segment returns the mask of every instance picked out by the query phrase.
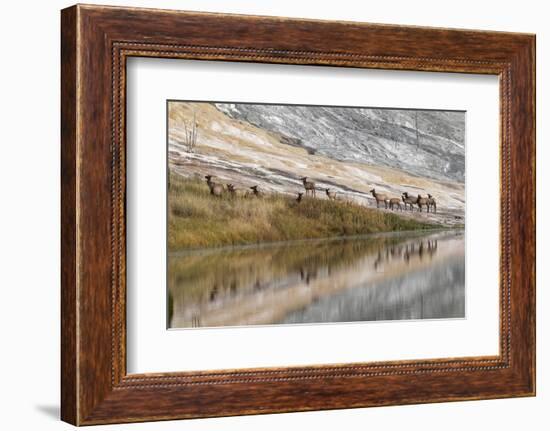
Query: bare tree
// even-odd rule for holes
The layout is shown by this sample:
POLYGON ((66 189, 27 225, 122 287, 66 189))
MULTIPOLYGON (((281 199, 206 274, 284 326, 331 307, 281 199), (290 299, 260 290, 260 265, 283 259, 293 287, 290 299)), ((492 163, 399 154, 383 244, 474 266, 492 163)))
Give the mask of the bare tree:
POLYGON ((196 145, 198 133, 198 130, 196 118, 196 113, 194 110, 193 115, 192 125, 188 129, 187 121, 183 120, 185 131, 185 145, 188 152, 194 152, 196 145))

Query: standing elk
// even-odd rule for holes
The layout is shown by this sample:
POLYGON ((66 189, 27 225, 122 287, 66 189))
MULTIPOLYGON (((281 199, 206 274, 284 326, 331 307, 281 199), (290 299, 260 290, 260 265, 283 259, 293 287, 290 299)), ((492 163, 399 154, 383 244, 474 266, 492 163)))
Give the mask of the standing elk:
POLYGON ((397 209, 402 211, 401 203, 401 199, 397 198, 390 198, 389 201, 389 206, 392 211, 394 208, 394 206, 397 206, 397 209))
POLYGON ((435 214, 437 211, 437 207, 435 198, 430 194, 428 194, 428 209, 431 207, 433 207, 433 210, 432 210, 435 214))
POLYGON ((429 198, 425 198, 423 197, 419 194, 417 198, 416 202, 419 208, 419 211, 422 212, 422 207, 425 206, 426 206, 426 210, 429 214, 430 205, 429 207, 429 198))
POLYGON ((258 185, 255 185, 250 187, 251 191, 252 189, 253 196, 257 197, 259 198, 263 196, 263 192, 260 191, 258 185))
POLYGON ((382 201, 384 202, 386 210, 388 207, 388 199, 387 195, 379 193, 376 192, 374 188, 370 191, 370 192, 376 200, 377 208, 379 208, 379 202, 382 201))
POLYGON ((402 201, 403 201, 405 205, 405 209, 407 209, 407 204, 412 212, 413 208, 413 205, 417 203, 417 198, 414 198, 408 195, 408 192, 404 192, 403 194, 402 192, 402 201))
POLYGON ((211 175, 205 175, 206 182, 209 187, 209 188, 214 184, 216 184, 215 180, 214 182, 215 177, 211 175))
POLYGON ((330 191, 330 188, 326 188, 325 191, 327 196, 329 200, 336 200, 337 194, 338 193, 334 191, 330 191))
POLYGON ((309 177, 303 177, 299 179, 303 182, 303 184, 305 189, 306 195, 307 196, 311 193, 314 198, 315 196, 315 183, 306 179, 309 177))
POLYGON ((211 194, 215 196, 221 196, 223 193, 224 189, 222 184, 212 181, 213 176, 209 175, 206 175, 205 178, 211 194))

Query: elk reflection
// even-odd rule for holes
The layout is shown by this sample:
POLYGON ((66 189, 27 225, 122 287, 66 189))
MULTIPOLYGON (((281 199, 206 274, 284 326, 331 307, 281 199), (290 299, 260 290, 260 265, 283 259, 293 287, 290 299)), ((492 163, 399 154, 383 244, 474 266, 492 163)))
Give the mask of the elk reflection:
MULTIPOLYGON (((316 279, 318 274, 318 270, 317 268, 313 268, 313 269, 305 267, 301 267, 299 271, 300 271, 300 279, 306 283, 307 284, 316 279)), ((327 271, 330 275, 330 266, 327 266, 327 271)))
POLYGON ((337 269, 353 267, 355 263, 379 249, 383 249, 386 243, 396 240, 384 238, 373 238, 368 240, 358 239, 311 241, 287 244, 277 244, 270 247, 247 247, 224 250, 210 250, 203 253, 189 254, 181 256, 169 256, 169 285, 173 295, 188 304, 199 303, 210 303, 219 301, 223 298, 236 298, 264 291, 268 289, 280 289, 292 284, 301 282, 307 285, 321 278, 329 277, 337 269))
POLYGON ((437 252, 438 246, 438 239, 427 239, 408 241, 404 243, 387 247, 381 247, 378 249, 377 256, 373 263, 374 269, 376 270, 380 270, 382 265, 390 263, 396 260, 403 260, 408 264, 416 258, 421 261, 425 258, 432 259, 437 252))
POLYGON ((266 245, 192 251, 169 255, 168 282, 170 295, 169 312, 172 327, 197 327, 217 325, 251 324, 250 322, 276 323, 277 319, 282 320, 286 314, 337 291, 363 285, 376 277, 396 277, 437 260, 441 242, 445 243, 444 254, 453 248, 463 249, 463 236, 452 246, 453 234, 440 232, 427 234, 391 235, 291 242, 266 245))

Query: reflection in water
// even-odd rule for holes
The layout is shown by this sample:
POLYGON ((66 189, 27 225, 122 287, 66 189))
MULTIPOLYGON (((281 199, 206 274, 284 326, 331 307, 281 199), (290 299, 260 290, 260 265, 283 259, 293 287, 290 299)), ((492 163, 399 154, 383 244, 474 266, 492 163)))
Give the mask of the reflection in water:
POLYGON ((271 324, 340 322, 465 317, 464 235, 462 231, 433 233, 386 234, 376 236, 300 241, 218 249, 195 250, 169 254, 168 282, 169 286, 169 326, 175 328, 271 324))

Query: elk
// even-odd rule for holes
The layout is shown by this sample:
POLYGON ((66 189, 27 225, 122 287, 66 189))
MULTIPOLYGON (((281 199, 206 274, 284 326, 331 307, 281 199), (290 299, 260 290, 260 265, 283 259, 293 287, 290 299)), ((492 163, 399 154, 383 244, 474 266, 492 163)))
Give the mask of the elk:
POLYGON ((408 204, 409 206, 409 208, 412 212, 413 208, 413 205, 417 203, 417 199, 412 197, 408 195, 408 192, 404 192, 403 194, 402 192, 402 201, 403 201, 405 205, 405 210, 407 207, 408 204))
POLYGON ((384 194, 377 193, 374 188, 373 188, 370 192, 376 200, 377 208, 379 208, 379 202, 382 201, 384 202, 386 210, 388 207, 388 197, 384 194))
POLYGON ((234 184, 230 183, 228 184, 227 185, 227 189, 231 196, 234 197, 247 197, 249 194, 249 192, 241 189, 236 188, 234 184))
POLYGON ((308 181, 307 177, 303 177, 299 179, 303 182, 303 184, 305 189, 306 195, 307 196, 311 193, 314 198, 316 193, 315 190, 315 183, 311 181, 308 181))
POLYGON ((235 189, 235 186, 231 183, 226 184, 228 192, 232 195, 231 196, 235 197, 237 193, 237 189, 235 189))
POLYGON ((210 188, 210 185, 214 183, 212 180, 214 177, 211 175, 205 175, 205 178, 208 185, 210 188))
POLYGON ((436 213, 437 207, 435 198, 430 194, 428 194, 428 209, 431 207, 433 207, 433 212, 436 213))
POLYGON ((296 200, 296 202, 300 203, 301 202, 303 198, 303 194, 305 193, 302 192, 298 192, 296 200))
POLYGON ((224 190, 223 185, 219 183, 212 181, 212 178, 214 178, 210 175, 206 175, 205 178, 211 194, 215 196, 221 196, 224 190))
POLYGON ((429 204, 429 200, 428 198, 424 198, 419 194, 417 198, 416 202, 419 208, 419 211, 422 212, 422 207, 425 206, 426 206, 426 211, 429 212, 429 208, 430 208, 429 204))
POLYGON ((390 198, 389 201, 389 206, 392 211, 394 208, 394 206, 397 206, 397 210, 398 209, 402 211, 401 203, 401 199, 397 198, 390 198))
POLYGON ((337 192, 333 191, 330 191, 330 188, 326 188, 325 191, 327 196, 329 200, 336 200, 337 192))
POLYGON ((251 191, 252 189, 253 196, 258 197, 258 198, 263 196, 263 192, 260 191, 258 187, 259 187, 258 185, 255 185, 250 187, 251 191))

